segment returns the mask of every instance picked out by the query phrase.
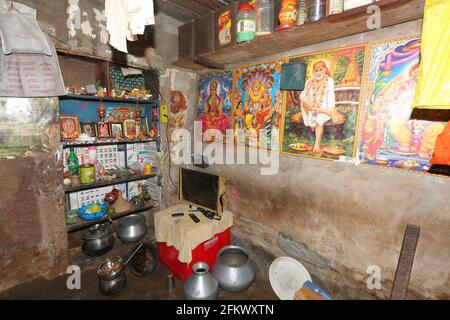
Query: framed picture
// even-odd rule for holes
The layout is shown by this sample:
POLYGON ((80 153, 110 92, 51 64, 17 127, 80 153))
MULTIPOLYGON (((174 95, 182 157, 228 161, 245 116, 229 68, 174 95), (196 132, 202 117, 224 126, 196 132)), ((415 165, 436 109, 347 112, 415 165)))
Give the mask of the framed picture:
POLYGON ((156 121, 159 120, 158 112, 158 108, 157 106, 153 106, 152 109, 152 121, 156 121))
POLYGON ((290 62, 291 63, 286 63, 282 65, 281 90, 298 90, 300 91, 304 90, 306 79, 306 63, 290 62))
POLYGON ((75 115, 61 115, 60 118, 60 131, 61 139, 64 140, 76 140, 78 137, 80 133, 80 128, 79 117, 75 115))
POLYGON ((110 136, 109 131, 109 127, 107 122, 98 122, 97 125, 97 137, 100 138, 109 138, 110 136))
POLYGON ((81 123, 81 133, 85 133, 88 134, 89 137, 96 137, 96 123, 94 122, 83 122, 85 123, 81 123))
POLYGON ((149 135, 149 129, 147 117, 142 117, 140 121, 140 128, 139 132, 145 136, 143 137, 148 137, 149 135))
POLYGON ((136 125, 136 121, 133 119, 128 119, 123 122, 123 126, 124 136, 131 139, 136 138, 138 134, 138 130, 136 125))
POLYGON ((122 123, 118 122, 112 122, 114 123, 109 123, 110 129, 110 134, 112 138, 118 138, 118 137, 122 138, 123 136, 123 127, 122 123))

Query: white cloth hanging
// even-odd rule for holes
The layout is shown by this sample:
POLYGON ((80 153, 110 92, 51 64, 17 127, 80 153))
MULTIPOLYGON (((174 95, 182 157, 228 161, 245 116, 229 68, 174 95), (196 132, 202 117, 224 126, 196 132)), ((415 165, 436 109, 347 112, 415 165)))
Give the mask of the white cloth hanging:
POLYGON ((131 41, 137 40, 137 34, 144 34, 145 26, 148 25, 155 24, 153 0, 105 0, 105 14, 107 17, 107 30, 110 35, 110 45, 120 51, 127 53, 127 39, 131 41))

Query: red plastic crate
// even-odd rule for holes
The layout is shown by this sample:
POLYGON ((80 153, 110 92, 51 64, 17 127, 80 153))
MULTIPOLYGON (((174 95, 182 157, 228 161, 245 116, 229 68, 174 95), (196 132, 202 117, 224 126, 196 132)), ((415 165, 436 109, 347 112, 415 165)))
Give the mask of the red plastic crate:
POLYGON ((167 246, 165 242, 157 242, 157 246, 159 259, 174 275, 182 281, 184 281, 192 274, 192 266, 199 261, 207 263, 211 272, 216 259, 217 254, 221 248, 230 244, 230 239, 231 235, 230 228, 216 235, 210 239, 198 245, 192 252, 192 260, 189 264, 180 262, 178 259, 179 252, 172 246, 167 246))

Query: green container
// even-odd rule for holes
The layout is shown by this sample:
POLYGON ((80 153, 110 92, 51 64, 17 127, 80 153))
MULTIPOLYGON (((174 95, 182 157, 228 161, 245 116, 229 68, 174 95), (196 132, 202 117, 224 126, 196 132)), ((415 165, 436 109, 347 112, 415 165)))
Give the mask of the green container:
POLYGON ((91 164, 85 164, 79 166, 80 174, 80 183, 83 184, 91 184, 95 183, 95 166, 91 164))

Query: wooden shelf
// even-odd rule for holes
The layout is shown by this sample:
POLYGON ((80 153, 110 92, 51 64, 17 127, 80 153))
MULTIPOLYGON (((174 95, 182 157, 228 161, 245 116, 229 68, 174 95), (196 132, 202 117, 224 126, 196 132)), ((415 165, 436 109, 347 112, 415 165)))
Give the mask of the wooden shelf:
POLYGON ((137 103, 144 104, 157 104, 159 100, 151 100, 137 99, 125 98, 103 97, 84 95, 68 94, 65 96, 61 96, 60 99, 74 99, 78 100, 91 101, 100 102, 100 98, 104 102, 129 103, 127 104, 133 103, 133 104, 137 103))
POLYGON ((79 191, 99 188, 109 186, 136 181, 143 180, 151 178, 158 176, 157 172, 152 174, 146 175, 134 175, 128 178, 114 179, 113 179, 109 181, 104 181, 98 182, 91 184, 79 185, 77 186, 63 187, 64 192, 67 193, 77 192, 79 191))
MULTIPOLYGON (((224 65, 227 69, 238 64, 243 64, 243 61, 257 59, 266 56, 277 54, 309 45, 345 37, 370 31, 367 27, 367 21, 370 15, 367 11, 369 5, 365 5, 339 14, 328 16, 320 20, 289 29, 256 38, 255 40, 207 53, 201 54, 199 57, 205 60, 218 65, 224 65)), ((382 28, 423 18, 424 0, 382 0, 375 3, 381 9, 381 26, 382 28)), ((173 65, 195 70, 206 69, 207 67, 195 62, 199 60, 197 56, 191 59, 185 59, 177 61, 173 65)))
POLYGON ((90 141, 61 141, 63 148, 77 147, 92 146, 108 145, 123 144, 129 144, 142 143, 155 142, 159 143, 160 142, 160 138, 158 136, 157 138, 153 138, 133 139, 126 139, 126 138, 118 140, 119 139, 109 139, 90 141))
MULTIPOLYGON (((77 223, 73 224, 67 224, 67 232, 69 233, 81 230, 89 227, 99 223, 103 223, 109 221, 108 213, 104 215, 102 218, 90 221, 86 221, 79 218, 78 219, 77 223)), ((113 220, 129 215, 150 210, 150 213, 154 213, 160 211, 160 206, 155 207, 151 206, 143 206, 145 207, 134 208, 130 210, 112 215, 111 218, 113 220)))

